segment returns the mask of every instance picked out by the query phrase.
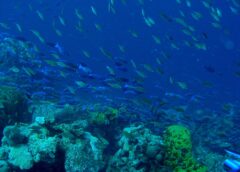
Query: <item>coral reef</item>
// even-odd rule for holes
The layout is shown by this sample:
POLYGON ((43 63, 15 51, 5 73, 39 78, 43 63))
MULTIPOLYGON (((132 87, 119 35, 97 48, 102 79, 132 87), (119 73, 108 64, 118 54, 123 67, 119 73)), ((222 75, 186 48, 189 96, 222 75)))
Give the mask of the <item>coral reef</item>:
MULTIPOLYGON (((183 103, 182 95, 176 95, 170 99, 141 98, 132 100, 110 98, 104 95, 93 95, 94 99, 85 104, 84 95, 77 96, 79 89, 71 85, 79 76, 75 77, 77 68, 74 64, 63 61, 42 60, 41 54, 34 45, 24 40, 17 39, 4 34, 0 36, 0 131, 3 135, 0 150, 0 172, 19 171, 38 171, 95 172, 99 171, 118 172, 165 172, 169 171, 178 172, 204 172, 208 170, 217 172, 224 171, 221 164, 225 158, 221 151, 225 149, 233 150, 239 146, 239 130, 231 130, 239 125, 239 109, 231 104, 225 104, 221 112, 213 112, 205 109, 193 110, 183 103), (180 125, 168 126, 175 123, 186 125, 193 131, 192 136, 188 129, 180 125), (97 96, 105 97, 101 103, 97 103, 97 96), (166 127, 170 126, 164 132, 163 137, 159 135, 166 127), (65 76, 72 79, 68 81, 65 76), (176 96, 181 99, 176 101, 176 96), (193 155, 198 156, 196 160, 193 155), (207 166, 201 165, 202 162, 207 166)), ((95 88, 86 82, 86 88, 95 88)), ((90 96, 86 90, 86 97, 90 96)))
POLYGON ((225 172, 226 170, 224 168, 223 163, 226 159, 226 155, 219 154, 215 152, 211 152, 208 148, 201 146, 197 146, 195 150, 195 153, 199 160, 205 164, 208 168, 208 171, 213 172, 225 172))
MULTIPOLYGON (((100 171, 106 171, 110 172, 114 171, 149 172, 165 172, 169 171, 178 172, 203 172, 208 171, 206 167, 197 162, 193 155, 191 136, 190 131, 185 127, 178 125, 169 126, 164 132, 163 137, 156 135, 142 124, 137 124, 124 128, 118 141, 118 146, 110 145, 108 140, 103 137, 104 132, 91 130, 91 120, 79 120, 69 123, 64 123, 48 122, 46 117, 46 122, 40 122, 37 120, 31 124, 25 124, 21 123, 5 127, 3 132, 2 145, 0 148, 0 171, 21 171, 39 169, 55 169, 59 168, 58 171, 75 172, 82 172, 87 171, 91 172, 100 171), (113 147, 114 153, 105 151, 110 147, 113 147)), ((219 161, 219 155, 215 154, 212 156, 205 154, 205 159, 199 155, 204 150, 197 149, 198 157, 201 157, 201 161, 215 169, 222 169, 213 164, 219 161)), ((221 156, 221 163, 223 158, 221 156)))
POLYGON ((138 126, 134 126, 126 128, 123 131, 121 138, 118 143, 119 147, 117 151, 111 159, 108 165, 107 172, 117 171, 128 171, 135 172, 153 171, 160 167, 162 163, 163 158, 162 137, 152 134, 150 130, 145 128, 141 125, 138 126))
POLYGON ((56 137, 51 137, 47 129, 36 124, 27 125, 21 124, 11 126, 7 126, 4 130, 4 136, 2 139, 2 145, 1 149, 2 153, 1 154, 6 156, 1 156, 1 160, 2 159, 9 163, 12 168, 18 168, 22 170, 26 170, 32 168, 35 163, 42 161, 49 163, 54 162, 55 158, 54 154, 56 153, 57 139, 56 137))
POLYGON ((86 171, 93 172, 98 171, 104 167, 105 163, 103 157, 103 150, 107 147, 108 143, 105 139, 101 138, 100 139, 91 135, 91 134, 87 132, 83 135, 85 135, 86 141, 84 142, 77 142, 74 144, 70 144, 67 149, 66 154, 65 168, 67 172, 82 172, 86 171))
POLYGON ((4 132, 4 136, 2 139, 2 145, 0 148, 0 158, 4 168, 8 169, 23 170, 27 170, 33 168, 37 165, 42 164, 49 164, 50 166, 57 162, 59 157, 56 156, 58 151, 63 152, 63 157, 65 154, 65 171, 70 172, 79 171, 77 172, 86 171, 97 171, 102 168, 103 168, 105 164, 104 160, 103 151, 109 143, 104 138, 100 137, 94 137, 91 133, 84 131, 88 124, 84 121, 77 121, 71 124, 65 124, 53 125, 49 127, 45 125, 40 125, 37 123, 29 124, 19 124, 5 127, 4 132))

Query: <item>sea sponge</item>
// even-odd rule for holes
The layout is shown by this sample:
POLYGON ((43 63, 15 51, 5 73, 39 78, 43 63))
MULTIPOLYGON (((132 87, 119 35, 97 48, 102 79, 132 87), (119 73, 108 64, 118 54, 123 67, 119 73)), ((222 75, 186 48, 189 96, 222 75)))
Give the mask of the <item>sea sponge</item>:
POLYGON ((192 149, 191 134, 190 132, 186 127, 179 125, 174 125, 170 126, 165 130, 163 138, 164 142, 165 152, 164 161, 164 165, 168 166, 169 167, 174 171, 172 172, 203 172, 207 171, 207 167, 203 166, 196 162, 197 161, 193 158, 192 149))

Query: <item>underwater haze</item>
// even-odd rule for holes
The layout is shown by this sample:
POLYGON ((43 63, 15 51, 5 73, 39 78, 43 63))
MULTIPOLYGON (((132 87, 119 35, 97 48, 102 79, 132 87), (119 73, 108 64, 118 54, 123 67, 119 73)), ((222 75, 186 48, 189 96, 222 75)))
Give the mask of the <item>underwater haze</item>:
POLYGON ((205 0, 201 1, 193 0, 76 0, 0 0, 0 136, 2 140, 0 150, 0 171, 41 171, 94 172, 98 171, 117 172, 159 172, 206 172, 240 171, 240 28, 240 0, 205 0), (232 162, 236 167, 231 166, 227 162, 232 162))

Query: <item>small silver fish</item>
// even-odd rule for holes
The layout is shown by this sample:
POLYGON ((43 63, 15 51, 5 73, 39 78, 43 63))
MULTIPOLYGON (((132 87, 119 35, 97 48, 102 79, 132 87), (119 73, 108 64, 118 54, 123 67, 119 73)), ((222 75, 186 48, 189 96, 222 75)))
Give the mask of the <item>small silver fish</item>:
POLYGON ((233 151, 225 150, 226 153, 231 156, 235 158, 240 159, 240 154, 232 152, 233 151))

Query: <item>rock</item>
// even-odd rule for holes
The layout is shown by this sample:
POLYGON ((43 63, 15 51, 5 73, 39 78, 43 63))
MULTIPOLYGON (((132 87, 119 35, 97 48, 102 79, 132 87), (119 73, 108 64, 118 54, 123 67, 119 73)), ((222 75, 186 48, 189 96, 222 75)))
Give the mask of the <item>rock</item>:
POLYGON ((8 167, 18 170, 28 170, 34 167, 45 166, 49 163, 49 167, 56 166, 60 162, 65 165, 65 169, 67 172, 96 171, 100 170, 106 165, 103 153, 108 144, 106 140, 100 136, 97 137, 89 132, 85 131, 88 126, 88 121, 83 120, 68 124, 52 124, 52 126, 46 125, 39 125, 38 123, 28 124, 21 124, 5 127, 4 132, 4 136, 2 140, 2 145, 0 148, 0 161, 3 161, 10 165, 8 167), (57 155, 62 155, 62 157, 57 157, 57 155))
POLYGON ((0 172, 9 172, 10 171, 8 163, 6 161, 0 160, 0 172))
POLYGON ((33 157, 34 162, 37 163, 41 161, 42 162, 53 163, 55 160, 55 155, 57 147, 57 141, 56 137, 38 138, 40 137, 36 134, 34 134, 30 136, 28 144, 28 148, 31 153, 33 157))
POLYGON ((34 121, 39 124, 42 125, 43 125, 47 123, 54 123, 55 119, 55 114, 61 111, 61 109, 57 108, 56 105, 55 105, 51 103, 44 103, 46 104, 41 104, 33 105, 31 106, 31 110, 33 113, 32 117, 33 121, 34 121))
POLYGON ((7 160, 8 158, 8 153, 9 151, 7 147, 0 147, 0 160, 7 160))
POLYGON ((103 160, 96 160, 94 157, 94 152, 91 151, 86 143, 76 143, 78 144, 73 144, 69 145, 69 147, 66 153, 65 168, 66 172, 86 172, 84 171, 90 172, 94 172, 99 171, 102 167, 103 169, 104 164, 103 160))
POLYGON ((18 124, 20 125, 9 126, 5 127, 4 132, 4 136, 2 140, 2 147, 0 147, 0 158, 3 159, 15 168, 18 168, 24 170, 30 169, 35 163, 42 162, 52 163, 55 162, 55 155, 57 147, 58 140, 54 137, 50 137, 47 129, 36 124, 27 125, 25 124, 18 124))
POLYGON ((27 134, 23 132, 26 131, 21 127, 15 125, 13 126, 9 126, 5 127, 3 132, 4 136, 2 140, 3 143, 8 145, 11 146, 17 145, 19 144, 23 144, 27 143, 27 134))
POLYGON ((161 166, 162 156, 162 137, 152 134, 150 130, 141 126, 134 126, 126 128, 123 131, 122 136, 118 143, 119 147, 118 151, 114 155, 109 162, 107 169, 108 172, 116 171, 123 172, 145 172, 150 171, 156 169, 161 166))
POLYGON ((10 150, 8 157, 8 161, 12 166, 20 168, 22 170, 26 170, 30 169, 33 165, 34 161, 33 162, 33 158, 31 154, 28 150, 28 147, 26 146, 21 146, 17 147, 11 147, 10 150))
POLYGON ((146 156, 150 157, 148 158, 153 158, 160 152, 161 148, 160 149, 159 145, 149 145, 151 144, 147 145, 146 152, 146 156))
POLYGON ((102 137, 100 141, 100 138, 94 137, 91 133, 87 132, 85 132, 85 137, 89 140, 89 144, 91 148, 91 150, 94 156, 94 160, 101 160, 103 159, 102 154, 103 156, 103 151, 106 147, 108 144, 108 142, 104 139, 102 137))
POLYGON ((46 123, 46 118, 41 116, 37 116, 35 119, 35 122, 40 125, 45 125, 46 123))

